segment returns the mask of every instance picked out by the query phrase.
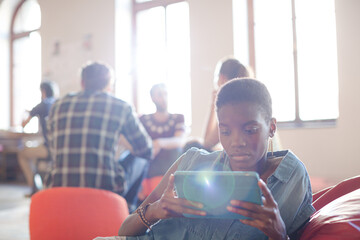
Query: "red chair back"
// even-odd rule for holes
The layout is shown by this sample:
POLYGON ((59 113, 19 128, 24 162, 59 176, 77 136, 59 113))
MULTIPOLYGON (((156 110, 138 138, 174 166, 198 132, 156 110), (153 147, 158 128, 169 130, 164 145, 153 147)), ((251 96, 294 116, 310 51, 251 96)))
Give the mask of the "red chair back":
POLYGON ((336 240, 341 239, 354 240, 360 239, 360 176, 355 176, 355 177, 347 179, 332 187, 327 188, 314 194, 313 197, 313 205, 317 211, 311 216, 309 223, 305 227, 300 239, 301 240, 336 240))
POLYGON ((342 181, 336 185, 332 187, 327 188, 318 192, 313 195, 313 205, 316 210, 320 210, 322 207, 336 199, 342 196, 355 190, 360 188, 360 175, 359 175, 342 181))
POLYGON ((69 187, 57 187, 41 191, 33 195, 31 199, 30 212, 30 219, 29 224, 31 240, 39 240, 52 239, 50 240, 65 239, 88 240, 100 236, 116 236, 122 223, 129 214, 127 204, 124 198, 112 192, 104 190, 91 188, 69 187))

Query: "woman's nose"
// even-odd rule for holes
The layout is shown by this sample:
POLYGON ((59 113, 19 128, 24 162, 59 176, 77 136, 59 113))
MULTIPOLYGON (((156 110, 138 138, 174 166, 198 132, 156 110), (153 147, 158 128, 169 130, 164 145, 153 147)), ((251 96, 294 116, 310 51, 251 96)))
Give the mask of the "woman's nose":
POLYGON ((246 146, 246 141, 245 137, 242 133, 236 132, 233 134, 232 141, 232 146, 237 147, 242 147, 246 146))

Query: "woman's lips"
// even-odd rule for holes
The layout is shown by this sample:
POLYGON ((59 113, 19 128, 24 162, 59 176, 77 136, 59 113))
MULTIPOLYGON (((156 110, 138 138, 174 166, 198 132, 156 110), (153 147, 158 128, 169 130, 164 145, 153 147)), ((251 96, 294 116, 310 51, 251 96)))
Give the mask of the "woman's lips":
POLYGON ((251 157, 250 156, 249 154, 232 154, 230 155, 232 160, 242 161, 247 160, 251 157))

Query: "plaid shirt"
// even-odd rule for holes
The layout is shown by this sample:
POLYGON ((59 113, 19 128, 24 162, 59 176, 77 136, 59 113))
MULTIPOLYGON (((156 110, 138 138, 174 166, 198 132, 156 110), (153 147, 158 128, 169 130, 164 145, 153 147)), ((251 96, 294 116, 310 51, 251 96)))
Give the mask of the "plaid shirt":
POLYGON ((135 115, 130 105, 125 102, 110 95, 104 92, 81 92, 76 94, 68 95, 54 103, 53 107, 51 108, 47 123, 49 146, 54 165, 49 182, 49 187, 64 186, 89 187, 105 189, 119 193, 124 192, 124 170, 115 160, 116 148, 119 141, 120 134, 123 134, 133 148, 133 154, 142 158, 150 159, 152 151, 152 144, 151 139, 146 132, 143 126, 135 115))

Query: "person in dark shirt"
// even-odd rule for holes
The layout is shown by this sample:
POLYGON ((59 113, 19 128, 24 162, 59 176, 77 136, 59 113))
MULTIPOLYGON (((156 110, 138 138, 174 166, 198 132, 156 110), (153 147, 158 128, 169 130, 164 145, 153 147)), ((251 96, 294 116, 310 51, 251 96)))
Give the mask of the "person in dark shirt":
POLYGON ((43 143, 35 147, 24 147, 24 149, 19 152, 18 157, 18 161, 21 168, 25 176, 28 185, 33 187, 33 177, 35 169, 35 160, 39 158, 47 158, 49 154, 48 151, 48 144, 47 133, 46 122, 50 109, 52 105, 55 101, 55 96, 57 92, 57 85, 53 82, 45 81, 40 84, 41 96, 41 102, 34 107, 29 113, 28 117, 22 121, 22 126, 24 128, 34 116, 39 117, 40 127, 43 137, 43 143))
POLYGON ((140 195, 140 199, 143 199, 148 196, 161 180, 163 175, 165 174, 167 170, 175 161, 180 155, 186 139, 185 122, 183 114, 168 113, 168 102, 167 98, 168 94, 166 84, 160 83, 153 86, 150 91, 150 95, 153 102, 156 107, 156 113, 141 115, 140 120, 151 137, 153 141, 153 158, 149 165, 147 175, 142 184, 142 191, 140 195))

